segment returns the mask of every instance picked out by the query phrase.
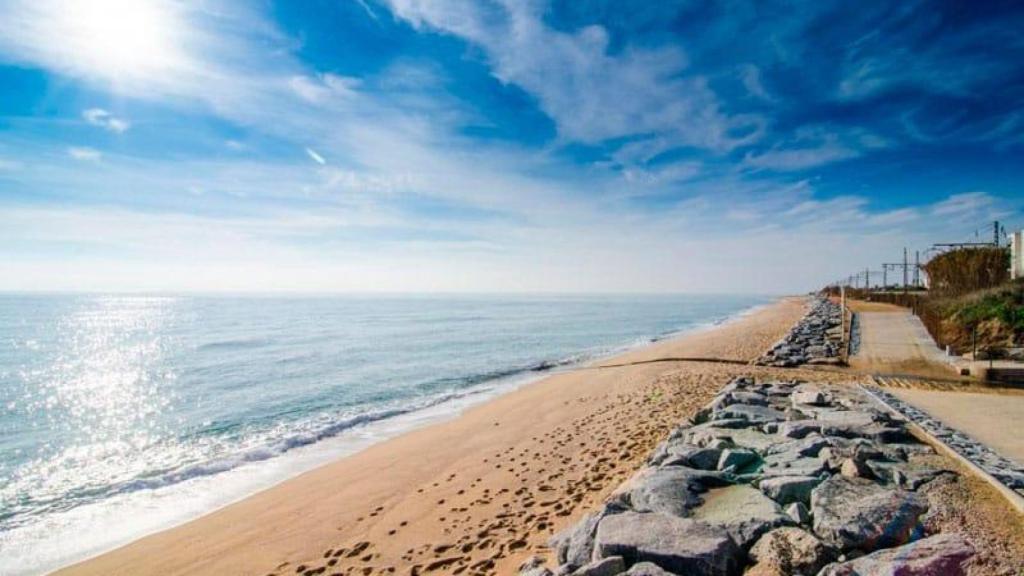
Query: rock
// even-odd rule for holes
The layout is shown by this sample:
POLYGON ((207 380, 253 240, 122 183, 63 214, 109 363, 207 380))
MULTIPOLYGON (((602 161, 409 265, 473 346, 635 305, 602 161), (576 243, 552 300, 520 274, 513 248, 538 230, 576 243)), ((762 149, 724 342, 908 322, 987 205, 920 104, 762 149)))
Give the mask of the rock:
POLYGON ((717 463, 717 470, 723 470, 730 467, 736 470, 740 470, 751 464, 758 462, 760 458, 756 452, 748 449, 725 449, 721 454, 720 458, 717 463))
POLYGON ((736 485, 709 491, 704 498, 704 503, 692 511, 692 518, 716 526, 724 528, 738 545, 744 549, 748 547, 762 534, 776 527, 790 523, 789 517, 783 513, 780 506, 753 487, 742 485, 736 485))
POLYGON ((549 541, 549 545, 555 549, 557 562, 562 565, 568 565, 574 568, 588 564, 592 556, 594 536, 599 522, 607 513, 607 509, 599 512, 586 515, 572 527, 556 535, 549 541))
POLYGON ((553 574, 546 566, 545 568, 543 559, 537 556, 532 556, 521 565, 519 569, 519 576, 553 576, 553 574))
POLYGON ((770 567, 781 574, 814 574, 832 559, 831 551, 817 537, 803 529, 792 527, 782 527, 771 531, 762 536, 750 550, 748 555, 758 564, 770 567))
POLYGON ((785 416, 782 412, 766 406, 761 405, 739 404, 732 404, 722 409, 717 413, 716 417, 730 419, 740 419, 755 423, 764 423, 785 420, 785 416))
POLYGON ((839 467, 841 475, 851 478, 872 478, 873 474, 868 466, 853 458, 846 458, 839 467))
POLYGON ((760 473, 766 478, 785 476, 818 476, 826 471, 826 461, 816 458, 802 457, 795 453, 785 453, 766 456, 760 473))
POLYGON ((634 475, 620 490, 626 501, 633 510, 641 512, 659 512, 682 517, 688 516, 690 510, 703 502, 700 495, 712 487, 726 486, 728 482, 717 474, 693 469, 681 466, 664 466, 659 468, 647 468, 634 475))
POLYGON ((701 447, 681 441, 673 441, 659 448, 651 458, 650 463, 654 465, 680 465, 705 470, 714 470, 720 457, 722 450, 710 447, 701 447))
POLYGON ((811 507, 814 531, 824 542, 842 551, 857 549, 869 551, 879 548, 899 545, 908 542, 917 526, 918 518, 928 510, 924 500, 915 494, 898 489, 889 489, 865 479, 833 476, 816 487, 811 493, 811 507))
POLYGON ((626 571, 626 566, 622 557, 617 556, 613 556, 594 561, 580 568, 573 572, 573 576, 615 576, 626 571))
POLYGON ((760 482, 759 487, 763 492, 778 503, 783 505, 796 502, 809 504, 811 492, 822 480, 816 476, 778 476, 764 479, 760 482))
POLYGON ((802 439, 790 440, 783 442, 779 442, 767 449, 765 454, 778 454, 791 452, 799 456, 817 457, 823 449, 829 446, 829 441, 823 437, 815 434, 811 434, 802 439))
POLYGON ((675 576, 675 575, 661 568, 655 564, 648 562, 641 562, 633 565, 626 573, 629 576, 675 576))
POLYGON ((674 573, 700 576, 733 576, 738 574, 741 566, 742 553, 725 530, 696 520, 679 518, 657 513, 624 512, 606 517, 600 521, 596 534, 594 555, 597 559, 615 556, 622 556, 628 564, 648 561, 674 573))
POLYGON ((802 405, 813 406, 824 406, 829 404, 827 396, 821 390, 816 387, 808 386, 800 386, 791 394, 791 401, 794 407, 798 407, 802 405))
POLYGON ((863 427, 871 425, 877 421, 875 414, 868 412, 848 410, 830 410, 828 411, 819 411, 816 415, 816 419, 826 422, 830 424, 845 427, 863 427))
POLYGON ((966 574, 965 563, 976 554, 973 546, 959 534, 948 533, 933 536, 896 548, 881 550, 853 560, 828 566, 818 576, 962 576, 966 574))
POLYGON ((766 406, 768 402, 767 398, 762 394, 756 392, 734 391, 727 395, 731 403, 738 403, 752 405, 766 406))
POLYGON ((794 502, 785 508, 786 513, 795 523, 803 525, 809 523, 811 519, 810 513, 806 506, 801 502, 794 502))
POLYGON ((825 425, 822 421, 811 419, 804 419, 802 420, 790 420, 779 425, 778 434, 784 437, 800 439, 805 437, 812 433, 816 433, 820 434, 825 425))

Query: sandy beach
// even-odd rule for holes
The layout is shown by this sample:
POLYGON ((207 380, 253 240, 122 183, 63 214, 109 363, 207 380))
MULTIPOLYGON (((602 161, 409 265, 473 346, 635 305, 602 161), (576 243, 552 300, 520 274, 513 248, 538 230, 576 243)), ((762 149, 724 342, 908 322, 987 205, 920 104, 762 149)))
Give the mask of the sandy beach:
MULTIPOLYGON (((649 452, 673 427, 711 399, 730 378, 741 375, 847 383, 859 377, 851 371, 753 367, 748 363, 783 336, 806 311, 804 299, 787 298, 730 322, 547 377, 467 411, 453 420, 416 430, 304 474, 184 525, 151 535, 116 550, 59 571, 63 574, 511 574, 528 556, 552 557, 546 541, 606 498, 640 467, 649 452)), ((1003 505, 989 487, 966 475, 944 488, 929 526, 964 526, 978 544, 980 573, 1002 573, 1017 566, 1024 522, 993 522, 1003 505)))
POLYGON ((568 372, 556 374, 465 412, 454 420, 414 431, 300 476, 187 524, 143 538, 122 548, 60 571, 64 574, 294 574, 324 568, 323 573, 403 573, 418 565, 420 572, 511 572, 525 556, 546 552, 546 539, 601 499, 634 470, 667 430, 708 400, 731 375, 752 370, 744 365, 782 336, 805 311, 802 299, 785 299, 732 322, 653 345, 568 372), (675 361, 671 358, 719 358, 737 363, 675 361))

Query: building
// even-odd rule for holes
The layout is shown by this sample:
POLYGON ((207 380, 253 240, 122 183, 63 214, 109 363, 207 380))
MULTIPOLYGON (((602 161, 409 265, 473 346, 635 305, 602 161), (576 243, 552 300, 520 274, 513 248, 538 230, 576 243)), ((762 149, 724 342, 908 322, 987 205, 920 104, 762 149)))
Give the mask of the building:
POLYGON ((1024 230, 1020 230, 1012 234, 1010 244, 1011 252, 1010 275, 1011 279, 1016 279, 1024 277, 1024 230))

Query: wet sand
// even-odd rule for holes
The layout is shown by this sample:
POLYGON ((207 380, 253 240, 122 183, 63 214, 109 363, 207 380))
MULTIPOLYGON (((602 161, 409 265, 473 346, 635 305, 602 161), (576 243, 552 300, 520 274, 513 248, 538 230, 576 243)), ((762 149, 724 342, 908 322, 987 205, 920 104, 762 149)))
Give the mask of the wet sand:
MULTIPOLYGON (((60 571, 64 574, 377 574, 512 573, 525 557, 545 553, 548 537, 597 504, 638 467, 667 431, 702 405, 733 375, 769 371, 744 365, 784 335, 804 312, 803 299, 786 299, 725 325, 666 341, 589 366, 554 375, 469 410, 453 420, 413 431, 292 479, 201 518, 60 571), (735 363, 679 361, 672 358, 721 358, 735 363)), ((800 371, 788 371, 788 377, 800 377, 800 371)))

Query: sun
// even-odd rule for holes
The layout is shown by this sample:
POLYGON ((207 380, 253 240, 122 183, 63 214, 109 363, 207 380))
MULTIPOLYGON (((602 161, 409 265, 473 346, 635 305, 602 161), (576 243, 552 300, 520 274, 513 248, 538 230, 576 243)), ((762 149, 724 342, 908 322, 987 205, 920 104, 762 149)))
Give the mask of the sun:
POLYGON ((64 42, 77 62, 93 72, 117 78, 146 76, 173 68, 180 59, 177 17, 173 5, 159 0, 71 0, 59 4, 59 29, 64 37, 54 40, 64 42))

